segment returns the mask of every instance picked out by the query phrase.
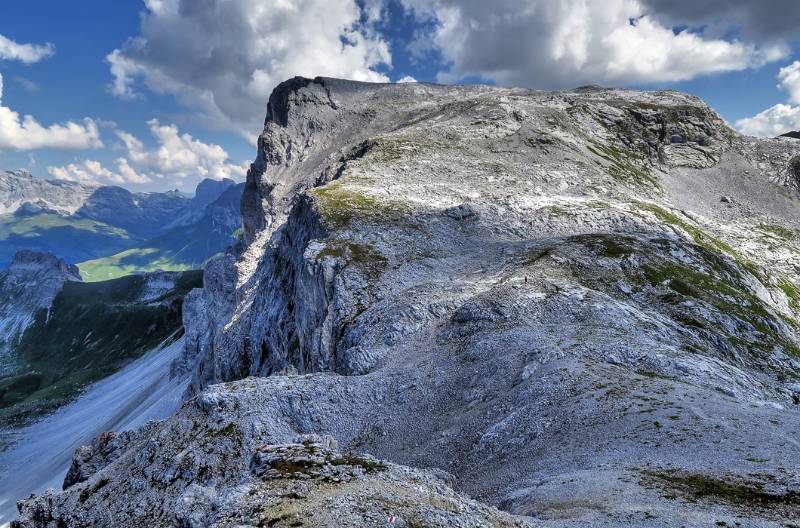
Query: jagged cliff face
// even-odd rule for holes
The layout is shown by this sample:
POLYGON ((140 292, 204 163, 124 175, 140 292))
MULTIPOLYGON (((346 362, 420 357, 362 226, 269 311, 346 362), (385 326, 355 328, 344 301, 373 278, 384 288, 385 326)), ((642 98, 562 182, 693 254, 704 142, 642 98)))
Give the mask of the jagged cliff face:
MULTIPOLYGON (((337 235, 366 215, 373 226, 359 225, 358 239, 369 238, 366 231, 378 229, 405 230, 413 223, 431 232, 431 205, 437 206, 460 225, 466 219, 478 220, 478 208, 529 208, 533 195, 611 195, 662 192, 658 178, 661 170, 713 167, 733 146, 736 136, 717 115, 693 97, 677 93, 640 94, 589 88, 566 94, 495 90, 484 87, 388 86, 296 78, 280 85, 270 97, 264 133, 260 136, 258 156, 249 173, 241 208, 247 252, 234 264, 209 270, 211 276, 228 274, 228 278, 209 282, 228 285, 224 293, 208 288, 203 298, 222 314, 209 326, 202 323, 202 339, 188 341, 186 364, 196 364, 194 388, 251 375, 267 375, 287 368, 301 371, 332 370, 347 374, 367 372, 385 346, 364 348, 350 320, 369 305, 375 289, 367 286, 369 275, 379 274, 390 259, 373 245, 337 235), (424 173, 438 169, 449 172, 446 178, 424 173), (345 173, 372 174, 339 181, 345 173)), ((492 218, 503 231, 520 231, 522 211, 514 218, 492 218)), ((776 181, 786 175, 779 158, 766 169, 776 181)), ((454 242, 450 233, 436 232, 432 237, 454 242)), ((469 241, 466 246, 449 248, 458 253, 475 249, 469 241)))
MULTIPOLYGON (((675 92, 642 92, 588 88, 556 93, 472 86, 376 85, 325 79, 292 79, 275 89, 243 197, 244 246, 208 266, 203 289, 194 291, 185 302, 186 347, 173 372, 191 375, 191 399, 174 418, 145 430, 110 457, 86 463, 87 481, 25 503, 22 527, 112 518, 121 524, 178 522, 191 526, 235 523, 285 525, 301 522, 305 492, 254 510, 246 498, 263 492, 263 445, 289 444, 305 433, 332 434, 342 447, 413 466, 451 471, 456 489, 513 513, 546 521, 548 526, 710 525, 719 522, 772 526, 798 516, 796 461, 800 392, 800 292, 796 281, 800 208, 791 176, 799 147, 793 139, 757 140, 740 136, 699 99, 675 92)), ((296 467, 273 454, 277 467, 296 467)))

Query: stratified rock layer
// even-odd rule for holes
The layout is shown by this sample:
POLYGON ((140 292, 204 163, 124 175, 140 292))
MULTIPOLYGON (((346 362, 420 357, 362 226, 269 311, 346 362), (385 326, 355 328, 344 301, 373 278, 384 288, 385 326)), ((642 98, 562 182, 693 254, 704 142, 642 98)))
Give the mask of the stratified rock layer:
MULTIPOLYGON (((83 464, 96 472, 86 482, 24 502, 24 526, 90 523, 258 525, 262 520, 240 494, 273 469, 263 468, 260 445, 291 444, 298 434, 331 434, 344 452, 364 452, 395 463, 448 471, 458 491, 549 526, 714 525, 778 526, 798 516, 797 434, 800 421, 800 291, 795 277, 800 259, 800 208, 792 175, 796 141, 742 138, 698 98, 675 92, 642 92, 588 88, 556 93, 474 86, 382 85, 297 77, 277 87, 270 98, 265 126, 242 200, 245 247, 208 266, 203 290, 191 293, 185 307, 186 347, 173 372, 192 376, 191 401, 173 418, 143 430, 111 460, 83 464)), ((302 496, 269 502, 264 515, 319 503, 302 496)), ((272 525, 314 525, 314 520, 277 518, 272 525)))

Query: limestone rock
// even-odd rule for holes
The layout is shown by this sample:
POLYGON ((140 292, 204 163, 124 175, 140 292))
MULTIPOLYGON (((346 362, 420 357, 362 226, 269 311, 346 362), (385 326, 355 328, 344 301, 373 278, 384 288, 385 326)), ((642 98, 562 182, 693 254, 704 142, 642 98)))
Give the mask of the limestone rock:
POLYGON ((796 387, 800 374, 800 283, 800 200, 786 170, 799 148, 790 140, 741 137, 700 99, 673 91, 642 92, 590 87, 560 93, 478 86, 395 85, 295 78, 275 88, 242 200, 244 243, 206 269, 204 289, 191 294, 185 308, 186 347, 173 372, 192 377, 186 405, 174 416, 142 434, 85 482, 23 502, 21 526, 85 524, 223 526, 266 524, 381 525, 391 513, 411 525, 482 525, 529 522, 550 526, 729 525, 777 526, 798 516, 796 463, 800 450, 793 442, 800 416, 796 387), (407 468, 438 468, 461 492, 527 520, 511 518, 455 495, 433 474, 407 468), (320 440, 335 437, 341 455, 320 440))

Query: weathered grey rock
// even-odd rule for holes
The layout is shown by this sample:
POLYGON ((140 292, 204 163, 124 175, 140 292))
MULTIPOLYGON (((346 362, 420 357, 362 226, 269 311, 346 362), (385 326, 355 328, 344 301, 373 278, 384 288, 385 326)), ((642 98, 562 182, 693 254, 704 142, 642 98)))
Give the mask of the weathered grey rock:
MULTIPOLYGON (((66 497, 49 493, 22 503, 20 519, 12 525, 18 527, 103 525, 108 526, 178 526, 193 527, 262 526, 300 526, 308 523, 318 526, 387 526, 392 519, 395 526, 466 527, 518 527, 535 526, 532 522, 512 516, 457 494, 434 472, 414 470, 361 455, 339 453, 332 439, 307 434, 298 438, 298 443, 266 444, 247 448, 252 454, 248 472, 237 466, 226 473, 232 477, 238 474, 239 480, 227 483, 233 487, 221 494, 215 471, 200 466, 195 481, 179 495, 172 495, 173 481, 181 481, 191 474, 194 454, 176 454, 182 460, 167 474, 138 474, 120 487, 117 479, 91 478, 71 484, 81 491, 70 496, 71 501, 62 501, 66 497), (102 504, 117 494, 125 494, 133 507, 125 512, 104 509, 102 504), (142 488, 156 479, 166 489, 161 497, 141 495, 142 488)), ((232 447, 234 457, 242 449, 240 432, 234 423, 218 432, 213 446, 207 443, 202 447, 221 453, 232 447)), ((160 456, 161 445, 137 444, 144 456, 160 456)), ((93 451, 95 457, 101 456, 101 449, 93 451)))
MULTIPOLYGON (((297 446, 298 434, 331 435, 344 453, 352 451, 412 467, 439 468, 451 474, 455 488, 475 498, 550 526, 715 525, 776 526, 798 516, 797 476, 800 360, 797 271, 800 267, 800 202, 785 169, 798 151, 796 141, 743 138, 697 98, 675 92, 643 92, 589 88, 557 93, 475 86, 383 85, 298 77, 274 91, 242 203, 246 245, 207 269, 204 291, 193 293, 185 305, 186 348, 174 371, 192 375, 191 399, 178 414, 139 437, 121 455, 84 483, 22 503, 24 527, 51 523, 229 525, 257 525, 254 503, 277 526, 300 520, 280 513, 312 507, 349 516, 350 505, 383 504, 384 481, 354 479, 341 485, 335 502, 293 486, 280 501, 253 482, 265 475, 268 489, 288 483, 279 469, 307 464, 312 470, 289 478, 305 482, 336 475, 325 449, 297 446)), ((328 523, 370 525, 376 517, 345 517, 328 523)))
POLYGON ((102 433, 93 439, 90 445, 78 448, 74 454, 63 484, 63 490, 87 480, 98 471, 113 462, 121 453, 120 447, 128 446, 134 433, 127 431, 118 434, 111 431, 102 433))

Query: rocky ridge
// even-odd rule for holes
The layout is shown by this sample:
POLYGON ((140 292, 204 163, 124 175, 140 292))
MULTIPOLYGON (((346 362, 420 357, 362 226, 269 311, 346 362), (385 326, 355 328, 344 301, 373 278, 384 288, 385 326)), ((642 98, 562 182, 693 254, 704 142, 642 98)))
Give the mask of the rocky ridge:
MULTIPOLYGON (((798 515, 797 433, 800 414, 800 292, 795 278, 800 257, 796 143, 785 139, 761 140, 740 136, 698 98, 672 91, 642 92, 585 87, 565 93, 476 86, 386 85, 297 77, 275 88, 242 201, 244 245, 206 267, 203 290, 195 290, 185 300, 186 347, 172 372, 191 377, 188 402, 174 417, 142 429, 112 457, 90 454, 80 463, 92 468, 87 480, 21 503, 21 527, 116 521, 123 524, 258 525, 271 512, 318 503, 319 496, 283 496, 259 512, 241 491, 273 497, 258 484, 260 459, 296 461, 298 434, 332 435, 343 449, 410 466, 446 469, 458 491, 548 526, 711 525, 783 526, 798 515)), ((374 503, 345 481, 332 486, 358 508, 374 503)), ((488 524, 480 515, 459 505, 468 526, 488 524)), ((274 526, 315 524, 302 516, 275 519, 274 526)))

